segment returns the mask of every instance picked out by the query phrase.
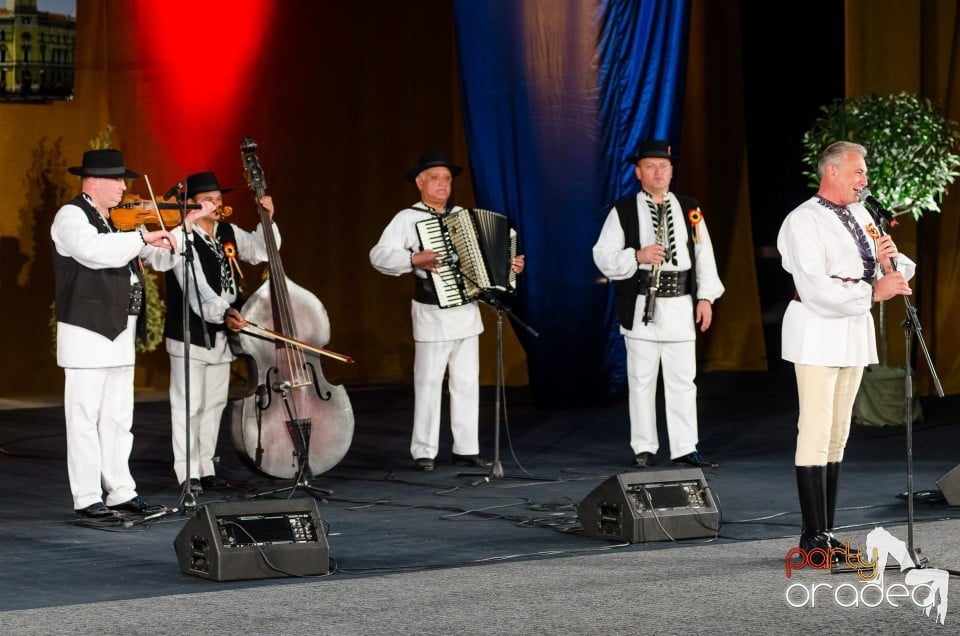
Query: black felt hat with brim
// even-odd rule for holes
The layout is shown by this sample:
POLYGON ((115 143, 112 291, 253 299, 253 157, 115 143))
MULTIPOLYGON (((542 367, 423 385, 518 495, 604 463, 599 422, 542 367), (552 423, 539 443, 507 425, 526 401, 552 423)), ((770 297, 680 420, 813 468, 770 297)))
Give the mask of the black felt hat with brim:
POLYGON ((69 173, 83 177, 114 178, 138 178, 139 174, 125 168, 122 152, 115 149, 98 149, 84 152, 81 165, 67 168, 69 173))
POLYGON ((417 167, 410 169, 406 175, 408 181, 415 182, 416 177, 424 170, 435 167, 447 167, 450 171, 453 177, 458 176, 462 171, 461 167, 448 162, 444 153, 437 150, 424 152, 418 159, 417 167))
POLYGON ((199 194, 206 192, 217 191, 224 193, 230 192, 234 188, 224 188, 219 185, 215 173, 211 172, 200 172, 188 176, 186 180, 186 198, 194 198, 199 194))
POLYGON ((644 140, 639 143, 635 152, 627 160, 628 163, 635 164, 641 159, 646 158, 665 158, 670 159, 672 163, 676 164, 680 158, 673 153, 671 144, 663 140, 644 140))

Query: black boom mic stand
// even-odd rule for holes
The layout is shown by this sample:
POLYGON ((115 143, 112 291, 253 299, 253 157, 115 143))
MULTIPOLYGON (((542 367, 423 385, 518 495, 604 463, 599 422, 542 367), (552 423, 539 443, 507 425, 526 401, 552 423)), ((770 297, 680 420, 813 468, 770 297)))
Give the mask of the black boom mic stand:
MULTIPOLYGON (((913 335, 915 334, 929 370, 938 397, 943 398, 944 392, 928 350, 916 311, 908 296, 902 295, 907 315, 902 323, 905 336, 905 373, 904 396, 906 424, 907 490, 908 551, 917 568, 926 567, 927 559, 919 555, 919 551, 914 545, 913 446, 913 419, 912 406, 914 397, 913 386, 913 376, 911 362, 911 347, 913 335)), ((884 223, 894 217, 870 195, 869 190, 865 188, 861 194, 862 201, 876 223, 880 236, 885 235, 884 223)), ((891 258, 891 266, 895 271, 897 266, 895 259, 891 258)))
POLYGON ((485 477, 471 485, 475 486, 495 478, 504 478, 504 473, 500 459, 500 421, 502 398, 504 393, 503 354, 503 314, 507 313, 513 320, 527 331, 534 337, 539 337, 538 333, 518 318, 494 293, 486 292, 480 295, 479 300, 496 311, 497 323, 496 365, 494 431, 494 456, 489 473, 485 477))
POLYGON ((470 485, 475 487, 492 479, 505 477, 500 458, 500 427, 501 401, 504 390, 502 343, 502 334, 503 314, 507 313, 515 322, 535 337, 540 336, 537 332, 517 317, 503 302, 495 290, 484 289, 464 272, 460 266, 458 260, 454 258, 451 263, 453 267, 457 268, 462 277, 470 282, 481 291, 477 299, 495 310, 497 315, 496 375, 495 384, 494 443, 494 456, 489 473, 459 473, 459 476, 480 476, 481 478, 470 485))
MULTIPOLYGON (((197 506, 196 497, 191 487, 191 448, 190 349, 191 344, 190 325, 190 314, 191 310, 189 302, 191 287, 195 296, 199 314, 203 318, 202 301, 199 290, 194 262, 193 233, 186 227, 186 200, 183 191, 185 181, 182 180, 164 194, 164 200, 176 195, 179 208, 182 232, 181 250, 180 254, 182 263, 181 286, 184 380, 184 421, 185 443, 185 475, 183 486, 177 506, 135 521, 125 522, 127 527, 172 514, 179 510, 183 514, 194 511, 197 506)), ((204 327, 203 332, 205 348, 210 349, 211 345, 208 333, 204 327)), ((159 217, 161 212, 158 208, 157 213, 159 217)))
MULTIPOLYGON (((181 191, 177 199, 180 204, 181 225, 183 239, 181 248, 182 262, 181 291, 182 313, 184 384, 185 466, 185 477, 179 503, 184 513, 194 510, 197 506, 196 498, 191 485, 191 403, 190 392, 191 376, 190 365, 191 359, 190 296, 191 290, 196 300, 199 316, 203 319, 202 300, 200 295, 195 266, 193 243, 193 231, 186 226, 186 196, 181 191)), ((204 326, 202 330, 205 348, 210 349, 211 345, 208 332, 204 326)), ((184 182, 182 181, 174 187, 179 191, 184 182)))

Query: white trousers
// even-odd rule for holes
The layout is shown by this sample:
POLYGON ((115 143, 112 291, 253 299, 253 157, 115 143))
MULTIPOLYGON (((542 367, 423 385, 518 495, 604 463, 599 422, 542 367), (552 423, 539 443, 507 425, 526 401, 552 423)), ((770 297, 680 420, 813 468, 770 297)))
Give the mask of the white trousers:
POLYGON ((649 452, 655 454, 659 447, 656 416, 656 394, 658 375, 662 365, 663 372, 664 396, 667 429, 669 437, 670 457, 674 459, 695 451, 698 441, 698 435, 695 341, 663 342, 626 338, 630 425, 631 432, 630 443, 634 453, 649 452))
POLYGON ((450 417, 453 446, 452 452, 461 455, 475 455, 479 453, 478 430, 479 404, 479 336, 472 336, 461 340, 437 342, 415 342, 414 383, 415 397, 413 431, 410 450, 413 458, 435 458, 439 448, 439 443, 443 380, 445 372, 449 371, 448 386, 450 397, 450 417))
POLYGON ((108 506, 124 503, 137 496, 136 485, 129 468, 129 459, 133 448, 134 365, 92 369, 64 368, 65 386, 64 391, 68 474, 75 511, 102 501, 103 491, 107 494, 105 502, 108 506))
POLYGON ((795 459, 795 466, 823 466, 830 462, 842 462, 851 424, 853 406, 863 374, 863 367, 824 367, 795 364, 798 392, 799 411, 797 445, 795 459))
MULTIPOLYGON (((214 460, 223 412, 228 399, 229 379, 231 366, 229 362, 213 364, 190 359, 189 434, 190 457, 189 474, 192 479, 215 475, 214 460)), ((172 429, 171 434, 174 459, 174 468, 178 483, 183 483, 187 477, 187 418, 184 357, 170 356, 170 395, 172 429)))

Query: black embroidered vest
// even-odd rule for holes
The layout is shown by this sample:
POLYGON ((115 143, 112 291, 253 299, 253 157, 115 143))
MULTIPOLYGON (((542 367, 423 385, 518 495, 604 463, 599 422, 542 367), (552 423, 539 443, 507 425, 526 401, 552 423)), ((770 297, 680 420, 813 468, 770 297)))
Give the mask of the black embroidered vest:
MULTIPOLYGON (((132 270, 143 285, 143 276, 136 258, 123 267, 96 269, 88 268, 71 257, 62 256, 54 248, 55 296, 55 313, 57 321, 85 328, 113 340, 126 328, 129 314, 132 270)), ((101 233, 110 233, 110 229, 100 221, 101 215, 83 196, 78 196, 68 203, 82 208, 90 223, 101 233)), ((146 335, 145 302, 137 320, 137 334, 143 341, 146 335)))
MULTIPOLYGON (((164 332, 164 336, 182 342, 184 337, 183 330, 183 292, 172 270, 166 273, 167 305, 164 332)), ((194 262, 195 271, 204 277, 213 291, 219 295, 223 290, 222 272, 219 257, 205 240, 194 235, 194 244, 198 262, 194 262)), ((191 310, 189 314, 190 324, 190 340, 192 345, 205 346, 204 338, 202 330, 206 328, 211 345, 217 332, 225 329, 225 324, 208 323, 191 310)), ((236 244, 235 233, 232 225, 228 223, 218 223, 215 234, 221 246, 227 243, 236 244)), ((232 306, 238 307, 241 303, 239 296, 232 306)), ((189 293, 194 294, 194 288, 191 283, 189 293)), ((175 266, 179 268, 183 266, 182 262, 175 266)), ((237 252, 236 259, 240 256, 237 252)))
MULTIPOLYGON (((614 297, 619 322, 625 329, 633 329, 636 297, 646 293, 647 289, 640 289, 639 281, 641 269, 639 269, 632 278, 612 281, 614 288, 614 297)), ((617 201, 614 205, 618 212, 619 219, 625 235, 625 247, 630 247, 636 250, 641 248, 637 199, 637 195, 631 195, 617 201)), ((698 201, 694 198, 683 195, 675 194, 678 200, 687 223, 687 247, 690 257, 691 267, 688 286, 692 299, 696 299, 696 263, 694 254, 693 229, 690 224, 688 212, 699 207, 698 201)))

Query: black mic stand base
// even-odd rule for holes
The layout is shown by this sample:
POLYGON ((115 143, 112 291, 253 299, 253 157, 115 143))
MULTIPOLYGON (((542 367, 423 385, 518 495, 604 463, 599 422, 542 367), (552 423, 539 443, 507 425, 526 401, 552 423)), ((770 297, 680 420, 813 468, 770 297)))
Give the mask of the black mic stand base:
POLYGON ((176 507, 170 508, 163 507, 162 510, 149 514, 144 515, 127 513, 121 515, 122 525, 124 528, 128 529, 141 524, 151 522, 180 512, 180 508, 176 507))
POLYGON ((286 498, 291 498, 296 490, 302 490, 322 503, 327 503, 325 497, 333 495, 335 491, 322 488, 312 485, 309 479, 305 477, 300 479, 292 486, 288 486, 246 496, 247 499, 253 499, 263 497, 274 497, 282 493, 290 493, 286 498))
POLYGON ((470 484, 473 488, 483 483, 487 483, 493 479, 499 479, 503 478, 505 474, 501 462, 497 456, 491 463, 490 469, 487 473, 471 472, 461 472, 457 473, 457 477, 479 477, 481 478, 470 484))
POLYGON ((184 482, 184 490, 178 502, 178 507, 182 509, 183 514, 194 511, 198 506, 195 494, 190 484, 191 479, 188 477, 184 482))
POLYGON ((296 478, 296 482, 293 486, 289 486, 247 496, 248 499, 269 496, 274 496, 285 492, 289 493, 287 498, 291 498, 296 490, 302 490, 322 503, 326 503, 324 497, 332 495, 334 491, 313 486, 310 482, 311 473, 309 462, 310 434, 310 421, 295 418, 288 400, 288 384, 282 383, 274 388, 281 396, 289 417, 287 423, 288 431, 295 446, 295 454, 297 458, 298 472, 296 478))
MULTIPOLYGON (((507 313, 519 324, 537 338, 539 334, 517 318, 509 308, 494 294, 490 292, 484 292, 478 299, 495 310, 497 318, 496 365, 494 428, 494 456, 489 473, 481 474, 482 478, 470 484, 473 488, 494 478, 500 479, 504 478, 504 472, 500 459, 500 419, 502 406, 501 401, 504 389, 503 374, 503 314, 507 313)), ((478 473, 458 473, 458 476, 478 476, 478 473)))

